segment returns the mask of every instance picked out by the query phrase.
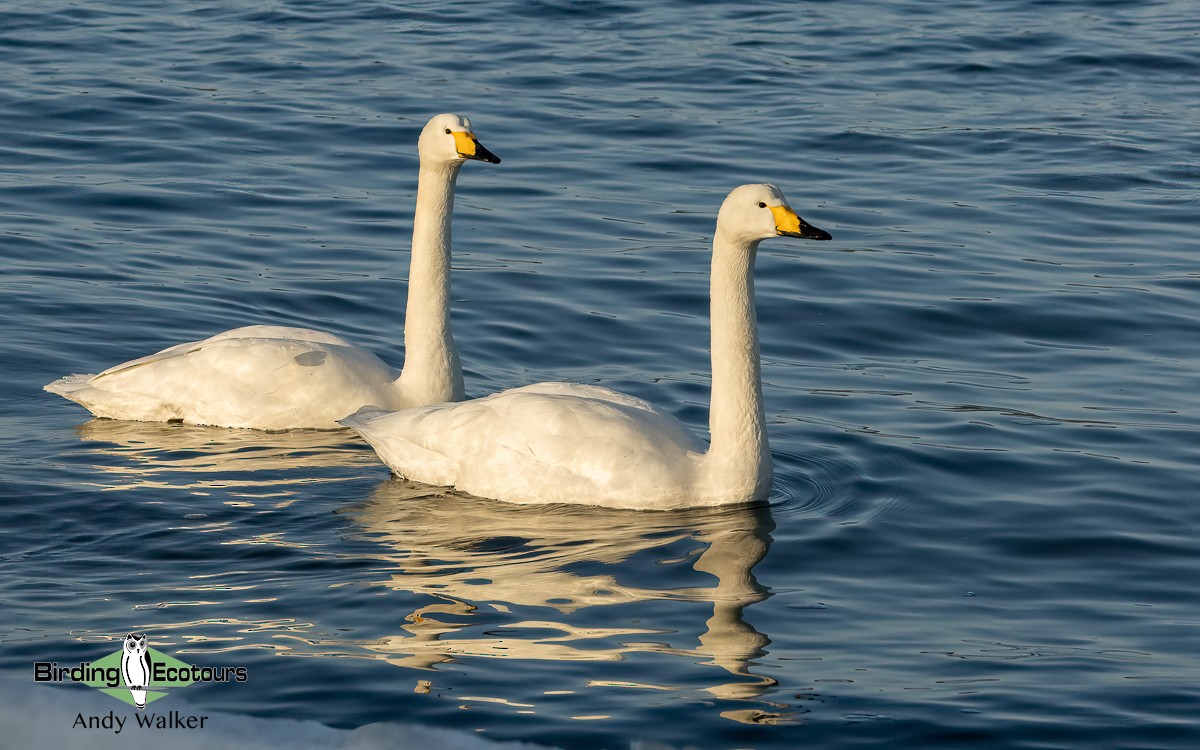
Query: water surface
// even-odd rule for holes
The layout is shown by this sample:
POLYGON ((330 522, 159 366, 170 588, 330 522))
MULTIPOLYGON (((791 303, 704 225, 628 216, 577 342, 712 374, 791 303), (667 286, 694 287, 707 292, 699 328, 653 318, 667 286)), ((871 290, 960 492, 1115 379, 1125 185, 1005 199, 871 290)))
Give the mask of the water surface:
POLYGON ((0 273, 4 412, 0 432, 3 679, 27 685, 33 660, 89 661, 111 652, 125 632, 149 632, 153 646, 194 664, 247 664, 253 686, 194 686, 168 699, 190 710, 318 721, 341 730, 401 720, 571 748, 623 747, 636 738, 681 747, 1195 748, 1199 743, 1200 510, 1195 495, 1200 445, 1198 245, 1200 26, 1192 3, 1079 1, 794 3, 370 2, 79 2, 6 4, 0 19, 0 273), (39 389, 45 383, 246 323, 301 325, 336 332, 399 364, 419 127, 438 111, 463 112, 503 164, 464 166, 455 214, 454 325, 472 396, 546 379, 597 382, 662 404, 700 431, 708 419, 707 261, 715 212, 726 192, 742 182, 773 181, 833 243, 771 240, 760 249, 757 286, 765 394, 777 480, 770 507, 662 514, 504 506, 396 481, 351 434, 279 434, 99 421, 39 389))

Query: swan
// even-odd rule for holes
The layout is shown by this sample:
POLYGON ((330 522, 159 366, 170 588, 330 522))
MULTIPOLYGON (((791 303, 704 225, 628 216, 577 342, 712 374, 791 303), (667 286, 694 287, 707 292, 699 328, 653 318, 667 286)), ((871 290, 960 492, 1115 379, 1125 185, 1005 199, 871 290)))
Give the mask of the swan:
POLYGON ((467 159, 499 164, 500 159, 478 142, 467 117, 441 113, 428 121, 418 139, 419 171, 404 338, 406 359, 400 374, 372 353, 333 334, 295 327, 252 325, 226 331, 200 341, 184 343, 115 366, 97 374, 71 374, 45 386, 45 390, 81 404, 98 417, 151 422, 178 421, 190 424, 278 431, 288 429, 342 429, 335 421, 365 406, 398 409, 464 399, 462 368, 452 337, 450 315, 451 218, 457 173, 467 159))
POLYGON ((428 484, 451 486, 474 495, 517 503, 569 503, 644 510, 664 510, 765 500, 774 477, 766 432, 753 287, 753 266, 760 241, 778 235, 828 241, 832 236, 800 219, 774 185, 754 184, 734 188, 720 207, 713 243, 710 297, 712 379, 709 446, 671 414, 645 401, 598 386, 563 383, 538 383, 461 404, 439 404, 399 411, 366 408, 339 422, 358 432, 397 475, 428 484))

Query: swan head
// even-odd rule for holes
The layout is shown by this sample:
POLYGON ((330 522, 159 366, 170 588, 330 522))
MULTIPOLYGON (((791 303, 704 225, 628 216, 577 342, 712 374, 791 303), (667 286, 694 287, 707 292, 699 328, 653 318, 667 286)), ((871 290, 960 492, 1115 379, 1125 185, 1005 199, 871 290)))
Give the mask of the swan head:
POLYGON ((785 236, 819 240, 832 240, 831 234, 806 222, 789 206, 786 198, 778 188, 769 184, 749 184, 740 186, 729 193, 720 209, 717 222, 718 230, 733 239, 754 242, 776 236, 785 236))
POLYGON ((439 114, 430 119, 422 131, 418 143, 418 151, 423 161, 459 164, 466 160, 476 160, 492 163, 500 163, 500 158, 481 145, 474 134, 468 118, 453 114, 439 114))

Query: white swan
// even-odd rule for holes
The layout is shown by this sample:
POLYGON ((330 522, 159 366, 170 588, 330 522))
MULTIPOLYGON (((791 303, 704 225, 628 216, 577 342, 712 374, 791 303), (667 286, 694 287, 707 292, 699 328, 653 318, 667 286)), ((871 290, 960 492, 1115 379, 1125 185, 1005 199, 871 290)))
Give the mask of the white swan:
POLYGON ((367 405, 397 409, 464 399, 462 370, 452 336, 449 312, 452 208, 458 171, 467 158, 498 164, 501 160, 477 142, 467 118, 451 114, 433 116, 421 133, 418 144, 420 162, 405 327, 405 364, 400 374, 372 353, 331 334, 302 328, 256 325, 230 330, 200 341, 186 343, 112 367, 97 375, 69 375, 45 386, 45 390, 79 403, 99 417, 143 421, 180 421, 191 424, 270 430, 302 428, 340 429, 336 421, 367 405))
POLYGON ((776 234, 828 241, 831 235, 800 220, 776 186, 747 184, 732 191, 721 206, 713 243, 711 286, 712 381, 709 447, 674 416, 646 402, 602 387, 561 383, 539 383, 460 404, 443 404, 393 412, 369 408, 340 421, 362 435, 395 473, 428 484, 452 486, 475 495, 520 503, 575 503, 634 509, 670 509, 764 500, 772 482, 772 463, 766 434, 753 289, 753 267, 759 242, 776 234))

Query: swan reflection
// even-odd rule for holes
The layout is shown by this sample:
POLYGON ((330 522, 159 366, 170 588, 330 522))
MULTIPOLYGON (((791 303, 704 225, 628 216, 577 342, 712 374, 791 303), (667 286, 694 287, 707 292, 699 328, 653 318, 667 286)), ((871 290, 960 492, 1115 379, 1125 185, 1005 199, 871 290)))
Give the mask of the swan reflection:
POLYGON ((705 690, 724 699, 755 699, 775 685, 775 681, 748 671, 771 641, 744 619, 744 608, 769 596, 751 572, 768 550, 774 526, 768 508, 743 506, 659 512, 637 512, 576 505, 522 506, 465 496, 393 478, 382 484, 365 504, 342 511, 355 520, 362 536, 387 548, 377 556, 384 577, 371 583, 438 599, 406 616, 401 634, 353 644, 325 642, 324 646, 358 646, 395 665, 425 669, 466 656, 515 659, 616 661, 631 653, 669 653, 719 667, 726 677, 705 690), (669 645, 661 641, 677 631, 630 626, 639 616, 617 611, 605 613, 606 627, 595 627, 598 617, 582 610, 640 603, 652 600, 711 604, 711 611, 694 646, 669 645), (534 607, 559 615, 551 619, 524 619, 512 612, 534 607), (681 577, 696 579, 697 587, 675 588, 681 577), (488 626, 480 638, 468 633, 481 624, 488 626))
POLYGON ((376 466, 377 462, 369 450, 347 433, 296 430, 276 433, 177 424, 94 419, 75 427, 88 458, 101 480, 94 485, 107 490, 176 488, 193 489, 254 489, 259 496, 272 488, 346 479, 344 472, 337 476, 322 477, 314 469, 376 466))
MULTIPOLYGON (((728 719, 762 722, 774 704, 763 706, 776 681, 752 672, 771 641, 745 620, 746 608, 769 595, 751 571, 767 552, 774 524, 768 508, 743 506, 658 512, 642 512, 567 505, 523 506, 465 496, 394 478, 375 486, 369 499, 338 512, 349 521, 349 545, 339 545, 335 557, 367 561, 370 569, 355 568, 352 582, 416 595, 420 599, 381 634, 360 640, 315 635, 310 626, 287 628, 271 623, 272 648, 309 656, 374 658, 408 668, 427 669, 468 657, 573 662, 616 662, 631 656, 654 654, 698 664, 705 697, 754 702, 757 708, 722 712, 728 719)), ((78 427, 89 481, 106 490, 172 488, 221 497, 280 498, 280 506, 296 501, 312 483, 353 480, 378 470, 374 454, 347 433, 304 431, 268 433, 172 424, 93 420, 78 427)), ((677 691, 692 690, 695 682, 657 676, 636 682, 610 680, 598 670, 586 687, 677 691)), ((304 546, 309 541, 273 527, 268 532, 227 542, 304 546)), ((210 522, 213 527, 237 529, 239 515, 210 522)), ((155 623, 155 631, 195 625, 155 623)))

